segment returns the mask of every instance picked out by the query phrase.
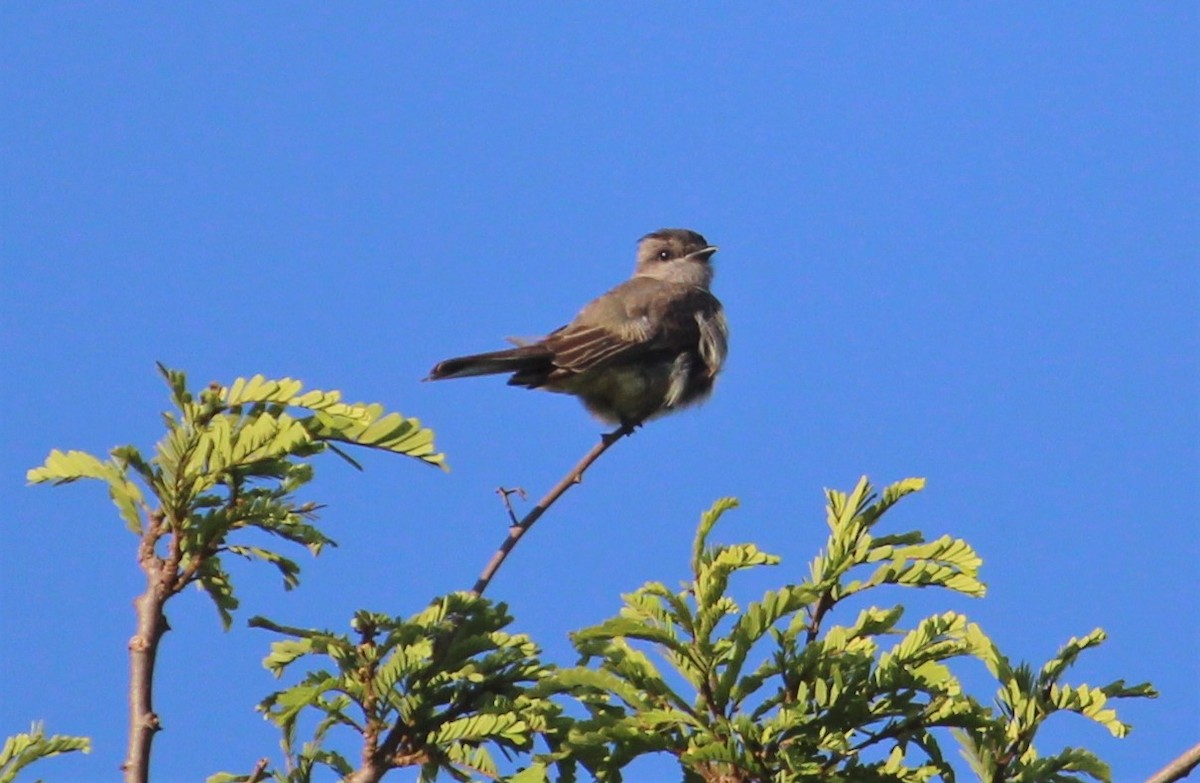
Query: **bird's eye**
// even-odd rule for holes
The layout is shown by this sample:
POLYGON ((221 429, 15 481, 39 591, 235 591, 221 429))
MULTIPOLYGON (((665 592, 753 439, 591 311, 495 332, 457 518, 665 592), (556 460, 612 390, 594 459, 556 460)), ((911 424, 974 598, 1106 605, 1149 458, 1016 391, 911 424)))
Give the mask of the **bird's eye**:
POLYGON ((659 252, 657 257, 661 260, 668 260, 671 256, 670 251, 665 249, 659 252))

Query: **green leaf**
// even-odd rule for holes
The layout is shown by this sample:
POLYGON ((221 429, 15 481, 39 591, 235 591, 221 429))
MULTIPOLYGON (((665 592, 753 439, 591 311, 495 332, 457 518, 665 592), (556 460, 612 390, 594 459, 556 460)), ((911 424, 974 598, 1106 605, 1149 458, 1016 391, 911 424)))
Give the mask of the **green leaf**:
POLYGON ((296 502, 295 493, 313 477, 312 466, 307 461, 335 441, 406 454, 444 467, 444 457, 433 448, 433 433, 415 420, 386 412, 381 405, 343 404, 339 392, 302 391, 302 383, 293 379, 269 380, 260 375, 238 379, 227 389, 213 383, 195 394, 188 391, 186 375, 158 363, 158 370, 167 382, 176 411, 162 415, 166 429, 149 460, 131 445, 114 448, 108 461, 80 451, 52 451, 42 466, 27 471, 29 482, 63 484, 90 477, 105 482, 123 520, 132 531, 142 536, 147 519, 157 525, 143 543, 164 557, 171 580, 151 588, 166 591, 168 598, 195 581, 210 595, 227 629, 238 604, 231 581, 219 560, 219 553, 228 552, 271 564, 279 571, 287 590, 299 584, 299 563, 274 549, 230 540, 234 531, 253 527, 306 547, 315 555, 334 542, 313 524, 317 504, 296 502), (147 490, 156 502, 148 506, 142 490, 147 490), (303 419, 292 415, 298 408, 308 414, 303 419))
POLYGON ((237 378, 229 388, 221 390, 221 399, 228 405, 239 405, 247 403, 261 403, 272 402, 282 404, 290 404, 302 388, 302 383, 290 378, 285 378, 278 380, 269 380, 260 374, 247 379, 237 378))
POLYGON ((433 432, 421 426, 417 418, 406 418, 397 413, 384 414, 381 405, 360 405, 350 407, 349 412, 326 410, 317 410, 312 417, 303 420, 305 426, 317 439, 384 450, 417 458, 427 463, 446 469, 445 455, 436 451, 433 442, 433 432))
POLYGON ((1042 668, 1040 677, 1042 682, 1046 684, 1055 683, 1064 672, 1073 665, 1083 651, 1090 648, 1098 646, 1106 640, 1106 634, 1102 629, 1097 628, 1082 638, 1072 637, 1042 668))
MULTIPOLYGON (((251 773, 243 773, 239 774, 226 772, 220 772, 212 775, 205 779, 205 783, 247 783, 251 778, 251 773)), ((280 772, 272 773, 269 769, 264 771, 264 776, 255 780, 268 780, 267 774, 279 781, 291 780, 298 781, 302 780, 309 783, 309 778, 303 777, 296 775, 294 770, 293 775, 286 778, 280 772)))
POLYGON ((1004 779, 1029 783, 1072 783, 1084 776, 1107 782, 1111 779, 1107 767, 1090 752, 1069 748, 1054 756, 1041 756, 1033 742, 1049 716, 1057 712, 1073 712, 1097 722, 1117 737, 1124 737, 1131 728, 1118 720, 1116 712, 1107 704, 1110 698, 1155 696, 1155 692, 1146 684, 1130 687, 1120 680, 1101 687, 1063 684, 1059 679, 1083 651, 1100 644, 1104 639, 1104 632, 1098 629, 1081 638, 1072 638, 1037 673, 1027 662, 1013 666, 980 631, 968 632, 974 639, 980 655, 998 680, 997 703, 1000 713, 985 724, 958 737, 974 769, 993 779, 1003 771, 1004 779))
POLYGON ((272 643, 271 652, 263 661, 263 665, 276 676, 281 676, 285 668, 297 660, 314 651, 314 645, 311 639, 299 639, 297 640, 285 640, 272 643))
MULTIPOLYGON (((44 464, 27 472, 27 479, 30 484, 49 483, 59 485, 73 482, 83 478, 97 479, 105 482, 108 486, 110 496, 127 527, 136 534, 141 534, 142 521, 139 511, 143 504, 143 496, 138 486, 127 478, 124 461, 104 460, 82 451, 63 452, 57 449, 51 451, 44 464)), ((119 451, 123 456, 129 453, 129 446, 119 451)))
POLYGON ((515 733, 519 735, 528 728, 523 721, 513 715, 477 714, 471 716, 449 721, 441 724, 430 737, 431 741, 440 744, 466 740, 472 742, 482 742, 495 737, 503 736, 510 737, 515 733))
POLYGON ((729 635, 731 641, 724 671, 720 675, 715 695, 719 704, 729 699, 740 702, 760 687, 767 672, 775 670, 773 665, 760 670, 761 674, 752 675, 748 678, 739 679, 750 650, 779 622, 818 599, 817 591, 810 583, 799 585, 788 585, 778 590, 766 592, 760 601, 748 604, 729 635))
POLYGON ((897 546, 871 546, 867 561, 877 561, 888 557, 889 561, 879 566, 866 582, 851 582, 845 589, 842 595, 849 595, 867 588, 887 584, 923 587, 933 586, 942 587, 981 598, 986 591, 986 586, 977 577, 982 560, 965 541, 944 536, 932 542, 897 546))
POLYGON ((882 514, 893 506, 901 499, 906 496, 923 490, 926 485, 926 479, 918 477, 909 477, 896 482, 886 488, 883 492, 878 507, 878 514, 882 514))
POLYGON ((232 612, 238 607, 239 603, 234 594, 233 587, 228 574, 224 569, 219 558, 215 556, 208 556, 203 562, 197 572, 197 580, 201 587, 211 598, 219 614, 224 629, 228 630, 232 624, 232 612))
POLYGON ((325 672, 312 672, 301 683, 273 694, 259 706, 270 720, 280 726, 290 725, 304 709, 320 704, 323 696, 328 692, 337 688, 339 684, 334 676, 325 672))
POLYGON ((51 482, 58 484, 73 482, 81 478, 90 478, 108 481, 116 467, 88 453, 74 450, 65 453, 56 449, 51 451, 43 466, 29 470, 26 479, 31 483, 51 482))
POLYGON ((456 779, 480 776, 493 779, 497 774, 491 750, 529 752, 536 734, 547 732, 558 709, 548 698, 553 689, 545 685, 550 672, 536 660, 537 647, 524 635, 507 633, 504 629, 511 621, 505 608, 464 592, 436 598, 426 609, 406 619, 364 611, 356 613, 351 623, 356 639, 322 630, 288 627, 257 617, 250 624, 290 637, 274 643, 265 665, 277 674, 305 658, 310 668, 328 657, 335 667, 311 668, 300 683, 269 695, 258 707, 282 730, 292 768, 300 768, 303 761, 293 752, 295 732, 305 714, 318 717, 311 748, 335 728, 362 734, 372 725, 385 735, 398 737, 397 753, 388 760, 392 766, 419 766, 419 778, 431 779, 442 772, 456 779))
POLYGON ((572 667, 556 670, 543 682, 542 687, 550 692, 572 693, 578 696, 586 692, 602 692, 616 697, 632 707, 640 709, 649 709, 651 704, 647 693, 611 671, 572 667))
MULTIPOLYGON (((470 779, 470 772, 492 781, 498 777, 498 771, 494 759, 485 747, 477 747, 467 744, 454 743, 448 746, 445 753, 447 763, 443 767, 453 769, 450 773, 454 777, 465 780, 470 779)), ((430 765, 431 780, 436 779, 436 770, 430 765)))
POLYGON ((1081 775, 1103 783, 1111 782, 1111 771, 1108 765, 1091 752, 1084 749, 1067 748, 1059 753, 1048 757, 1037 759, 1023 766, 1020 780, 1032 783, 1056 783, 1079 780, 1081 775))
MULTIPOLYGON (((828 544, 811 565, 812 579, 769 592, 742 610, 729 587, 730 575, 739 569, 778 562, 752 544, 717 546, 710 542, 717 514, 702 516, 691 551, 692 580, 677 593, 654 581, 627 597, 620 615, 573 635, 574 644, 596 675, 572 671, 558 686, 581 701, 589 717, 573 727, 564 747, 598 781, 619 781, 623 765, 644 753, 665 752, 680 758, 687 783, 728 778, 768 779, 788 783, 819 779, 860 782, 954 780, 932 729, 947 726, 979 739, 980 758, 998 758, 989 751, 996 716, 965 693, 949 661, 966 654, 983 659, 995 671, 1012 673, 1016 685, 1033 680, 1029 671, 1012 667, 980 629, 953 611, 929 617, 910 630, 899 629, 903 607, 861 609, 853 625, 831 625, 828 620, 846 595, 887 585, 939 587, 982 596, 981 559, 966 542, 946 536, 927 542, 919 531, 873 534, 886 510, 925 485, 922 479, 905 479, 876 493, 864 476, 850 493, 827 491, 828 544), (752 654, 767 636, 777 645, 746 674, 752 654), (653 653, 670 665, 661 674, 649 657, 653 653), (901 634, 890 648, 880 644, 883 636, 901 634), (848 574, 860 567, 862 580, 850 581, 848 574)), ((1030 711, 1017 686, 1011 708, 1024 715, 1030 711)), ((1005 748, 1012 746, 1003 730, 998 735, 1005 748)))
POLYGON ((855 518, 866 506, 874 491, 866 476, 861 476, 854 489, 848 494, 836 490, 826 489, 827 507, 827 523, 832 533, 836 533, 850 529, 855 518))
POLYGON ((20 771, 36 761, 71 752, 90 753, 91 743, 89 738, 63 735, 46 736, 42 722, 34 722, 29 732, 7 737, 0 751, 0 783, 12 783, 20 771))
POLYGON ((211 775, 205 779, 205 783, 244 783, 249 776, 245 774, 240 775, 227 772, 219 772, 211 775))
POLYGON ((576 632, 572 635, 580 644, 595 640, 605 640, 633 638, 656 643, 678 652, 686 649, 685 645, 669 627, 658 627, 644 622, 640 619, 624 616, 609 619, 599 625, 576 632))
POLYGON ((508 783, 550 783, 547 766, 539 762, 535 762, 507 779, 508 783))
POLYGON ((281 574, 285 589, 290 590, 297 586, 299 582, 298 576, 300 569, 299 565, 293 561, 273 551, 258 547, 238 545, 228 545, 226 551, 250 559, 257 559, 269 563, 277 568, 281 574))
POLYGON ((1126 736, 1130 729, 1128 725, 1118 721, 1115 709, 1104 709, 1108 699, 1102 688, 1090 688, 1086 685, 1075 686, 1054 684, 1050 689, 1048 699, 1057 709, 1075 712, 1091 719, 1108 729, 1113 736, 1120 738, 1126 736))
POLYGON ((1136 685, 1130 686, 1125 685, 1124 680, 1118 680, 1101 687, 1101 689, 1109 698, 1130 698, 1134 697, 1147 698, 1157 698, 1159 694, 1155 688, 1148 682, 1140 683, 1136 685))
POLYGON ((708 537, 718 521, 725 512, 738 506, 738 499, 731 497, 725 497, 714 502, 710 509, 702 514, 693 545, 692 564, 693 575, 699 572, 701 556, 707 544, 708 537))

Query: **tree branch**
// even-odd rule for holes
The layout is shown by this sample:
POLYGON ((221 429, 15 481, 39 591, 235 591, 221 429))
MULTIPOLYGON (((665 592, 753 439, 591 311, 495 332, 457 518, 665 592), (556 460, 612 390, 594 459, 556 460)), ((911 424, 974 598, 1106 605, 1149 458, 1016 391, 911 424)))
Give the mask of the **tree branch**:
POLYGON ((266 779, 267 768, 269 764, 269 760, 266 756, 258 760, 244 783, 258 783, 266 779))
MULTIPOLYGON (((507 536, 485 567, 471 592, 475 597, 482 594, 514 546, 541 516, 572 486, 581 482, 583 474, 601 455, 620 439, 633 433, 638 424, 630 423, 623 425, 613 432, 607 433, 584 456, 522 519, 517 520, 509 499, 510 495, 521 490, 510 490, 502 488, 498 491, 504 502, 510 518, 510 526, 507 536)), ((408 752, 402 746, 408 726, 398 715, 395 721, 381 741, 378 736, 379 727, 374 728, 374 733, 366 737, 361 766, 346 778, 347 783, 377 783, 390 768, 423 762, 429 760, 424 749, 417 749, 412 757, 400 759, 397 754, 408 752)), ((458 633, 461 627, 456 624, 451 632, 451 638, 458 633)))
POLYGON ((809 626, 806 635, 806 644, 812 644, 819 636, 821 624, 826 613, 831 609, 835 602, 832 595, 832 588, 827 588, 820 596, 816 605, 811 611, 809 626))
POLYGON ((130 719, 127 757, 122 766, 126 783, 144 783, 148 782, 151 747, 154 736, 161 727, 158 715, 154 712, 152 696, 153 679, 157 650, 162 637, 169 628, 163 609, 166 601, 171 593, 169 569, 155 551, 157 543, 164 533, 165 519, 163 512, 159 510, 149 516, 139 547, 139 564, 146 574, 146 590, 135 599, 136 625, 135 635, 129 640, 130 662, 130 719))
POLYGON ((602 435, 601 439, 519 522, 510 526, 507 536, 485 567, 471 591, 476 596, 481 595, 503 563, 509 553, 523 536, 554 502, 572 486, 581 482, 583 474, 601 455, 620 439, 633 433, 637 424, 623 424, 615 431, 602 435))
POLYGON ((1148 783, 1173 783, 1188 777, 1192 770, 1200 765, 1200 742, 1186 751, 1145 782, 1148 783))

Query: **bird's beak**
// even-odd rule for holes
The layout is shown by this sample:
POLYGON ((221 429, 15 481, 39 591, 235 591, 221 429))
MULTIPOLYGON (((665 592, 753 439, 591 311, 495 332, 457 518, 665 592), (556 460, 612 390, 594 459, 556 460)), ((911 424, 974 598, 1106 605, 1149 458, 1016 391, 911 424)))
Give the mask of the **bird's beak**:
POLYGON ((716 246, 707 246, 707 247, 689 254, 689 257, 706 263, 716 251, 717 252, 719 248, 716 246))

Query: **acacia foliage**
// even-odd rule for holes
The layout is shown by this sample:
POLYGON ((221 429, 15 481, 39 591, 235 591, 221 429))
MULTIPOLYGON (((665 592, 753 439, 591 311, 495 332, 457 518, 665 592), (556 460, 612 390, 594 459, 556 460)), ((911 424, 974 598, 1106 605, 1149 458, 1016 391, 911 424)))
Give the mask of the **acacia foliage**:
POLYGON ((66 753, 77 752, 89 753, 91 749, 90 739, 83 737, 59 735, 46 736, 43 723, 34 722, 29 731, 8 737, 0 749, 0 783, 12 783, 22 769, 37 761, 66 753))
POLYGON ((29 483, 67 484, 84 478, 103 481, 126 527, 142 540, 144 549, 138 557, 143 568, 162 576, 161 591, 171 596, 195 582, 210 596, 227 629, 238 603, 223 557, 232 555, 268 563, 279 571, 287 590, 299 583, 300 564, 275 549, 234 540, 247 530, 256 529, 308 549, 314 556, 334 543, 314 522, 318 504, 296 500, 297 493, 315 476, 310 458, 330 450, 358 466, 340 446, 358 446, 407 456, 444 469, 445 457, 433 446, 433 433, 416 419, 386 412, 380 404, 344 403, 338 391, 304 390, 301 382, 293 379, 238 378, 229 386, 211 384, 197 393, 188 390, 186 374, 158 365, 169 388, 174 409, 163 414, 166 432, 148 456, 131 444, 113 448, 106 460, 86 452, 53 450, 42 465, 27 472, 29 483))
POLYGON ((716 524, 737 502, 723 498, 702 516, 691 549, 691 578, 676 590, 654 581, 627 595, 618 615, 571 635, 581 663, 566 668, 545 664, 529 639, 503 631, 512 618, 467 593, 442 598, 406 622, 375 615, 371 627, 389 632, 382 645, 356 621, 358 639, 258 623, 292 638, 276 642, 265 664, 277 672, 313 653, 336 659, 337 669, 315 669, 259 706, 283 730, 288 760, 275 780, 308 783, 322 763, 351 781, 379 780, 389 770, 417 766, 422 782, 444 773, 458 780, 507 780, 513 783, 572 783, 580 778, 619 783, 631 761, 651 753, 676 758, 683 783, 789 783, 802 781, 919 783, 957 780, 942 745, 954 729, 979 780, 987 782, 1109 780, 1108 768, 1089 751, 1070 748, 1042 757, 1032 740, 1048 715, 1061 710, 1085 715, 1121 737, 1128 729, 1105 704, 1111 698, 1154 695, 1148 685, 1068 686, 1059 680, 1081 652, 1103 640, 1100 631, 1072 641, 1031 680, 1005 659, 982 630, 960 613, 945 611, 906 625, 903 606, 867 606, 846 623, 833 622, 846 598, 889 586, 939 588, 981 597, 980 558, 966 542, 946 536, 929 541, 919 532, 881 533, 876 528, 890 508, 924 484, 909 478, 876 493, 864 477, 850 493, 827 491, 828 542, 810 563, 807 578, 781 586, 742 606, 730 591, 737 573, 781 562, 752 543, 714 544, 716 524), (984 662, 1000 682, 994 707, 965 692, 955 664, 970 659, 984 662), (361 735, 366 761, 359 767, 325 745, 333 728, 361 735), (298 717, 307 711, 317 719, 312 741, 296 745, 298 717), (525 758, 505 775, 493 754, 525 758), (382 747, 379 737, 404 738, 382 747))
MULTIPOLYGON (((962 539, 880 530, 886 513, 925 482, 908 478, 877 492, 864 477, 850 492, 826 491, 828 538, 801 579, 787 580, 757 600, 741 601, 733 588, 739 574, 782 562, 753 543, 718 544, 714 530, 736 501, 724 498, 702 515, 690 551, 688 580, 676 590, 655 580, 626 595, 619 614, 571 636, 580 661, 561 667, 545 662, 533 640, 513 630, 507 608, 466 592, 442 596, 409 617, 359 611, 346 632, 291 627, 263 617, 250 622, 278 635, 264 665, 290 680, 257 707, 282 730, 284 763, 245 774, 218 773, 210 783, 269 779, 295 783, 341 778, 357 783, 374 783, 393 770, 416 768, 418 779, 507 780, 513 783, 572 783, 582 777, 620 783, 630 762, 652 753, 675 758, 683 783, 893 782, 957 781, 943 744, 953 733, 974 777, 986 783, 1109 781, 1108 767, 1089 750, 1069 748, 1043 756, 1034 740, 1049 715, 1064 711, 1088 717, 1121 738, 1129 729, 1112 710, 1112 699, 1155 695, 1148 684, 1071 685, 1062 678, 1081 653, 1103 642, 1102 630, 1072 639, 1041 668, 1009 661, 982 629, 955 611, 906 622, 902 604, 873 605, 889 588, 933 588, 982 597, 981 557, 962 539), (971 660, 982 662, 998 682, 992 700, 968 694, 957 672, 971 660)), ((227 628, 237 603, 222 557, 236 555, 265 561, 279 570, 288 589, 298 584, 299 565, 273 549, 245 544, 240 531, 254 528, 317 553, 333 543, 315 522, 316 503, 296 498, 313 473, 309 458, 328 450, 349 459, 341 444, 380 449, 444 467, 427 427, 374 405, 345 404, 337 392, 303 391, 298 381, 249 378, 191 393, 182 374, 162 367, 176 411, 163 415, 167 431, 149 457, 130 445, 113 449, 107 458, 57 450, 28 474, 30 482, 68 483, 86 477, 104 482, 124 524, 139 537, 139 562, 150 578, 148 589, 169 598, 194 581, 207 591, 227 628)), ((40 757, 87 748, 85 738, 45 736, 36 731, 11 738, 0 757, 1 781, 40 757)))
MULTIPOLYGON (((948 728, 956 730, 980 781, 1060 781, 1110 778, 1107 767, 1089 751, 1069 749, 1041 758, 1032 741, 1047 716, 1061 709, 1087 716, 1121 737, 1128 729, 1105 704, 1111 698, 1155 695, 1148 685, 1128 687, 1119 681, 1100 688, 1063 686, 1058 680, 1081 652, 1104 639, 1099 630, 1067 644, 1034 681, 1008 662, 979 626, 957 612, 943 612, 906 625, 903 605, 863 607, 847 624, 832 624, 832 613, 850 596, 888 586, 942 588, 979 597, 986 591, 978 576, 981 559, 966 542, 946 536, 928 542, 920 532, 878 534, 878 522, 899 500, 925 486, 922 479, 906 479, 876 493, 864 477, 850 493, 827 490, 828 543, 811 561, 806 579, 787 583, 742 606, 731 594, 730 581, 737 572, 778 564, 781 559, 750 544, 713 544, 712 535, 719 518, 737 502, 724 498, 702 516, 692 547, 691 579, 676 590, 654 581, 627 595, 619 615, 572 636, 585 664, 555 672, 548 683, 586 706, 586 719, 564 721, 551 741, 562 780, 574 780, 577 766, 599 781, 621 781, 623 768, 640 755, 663 752, 678 759, 682 781, 790 783, 808 781, 919 783, 957 778, 942 746, 948 728), (983 661, 1001 683, 994 708, 965 692, 953 664, 971 658, 983 661)), ((532 765, 520 783, 549 780, 548 765, 532 765)))
MULTIPOLYGON (((353 635, 281 626, 261 617, 250 623, 288 637, 273 643, 264 665, 279 677, 293 665, 313 665, 297 683, 267 696, 258 709, 282 730, 286 769, 275 773, 280 781, 308 781, 323 766, 348 779, 377 779, 393 768, 418 767, 420 781, 433 781, 443 772, 457 779, 497 779, 500 774, 494 753, 530 753, 535 737, 546 732, 558 706, 532 689, 550 670, 537 659, 538 649, 528 637, 503 630, 513 621, 504 607, 463 591, 436 599, 424 610, 406 619, 359 611, 351 624, 353 635), (359 769, 342 753, 325 745, 326 737, 336 728, 358 736, 361 745, 359 769), (296 740, 300 719, 307 714, 319 716, 311 739, 299 745, 296 740)), ((209 783, 240 779, 235 776, 214 776, 209 783)))

